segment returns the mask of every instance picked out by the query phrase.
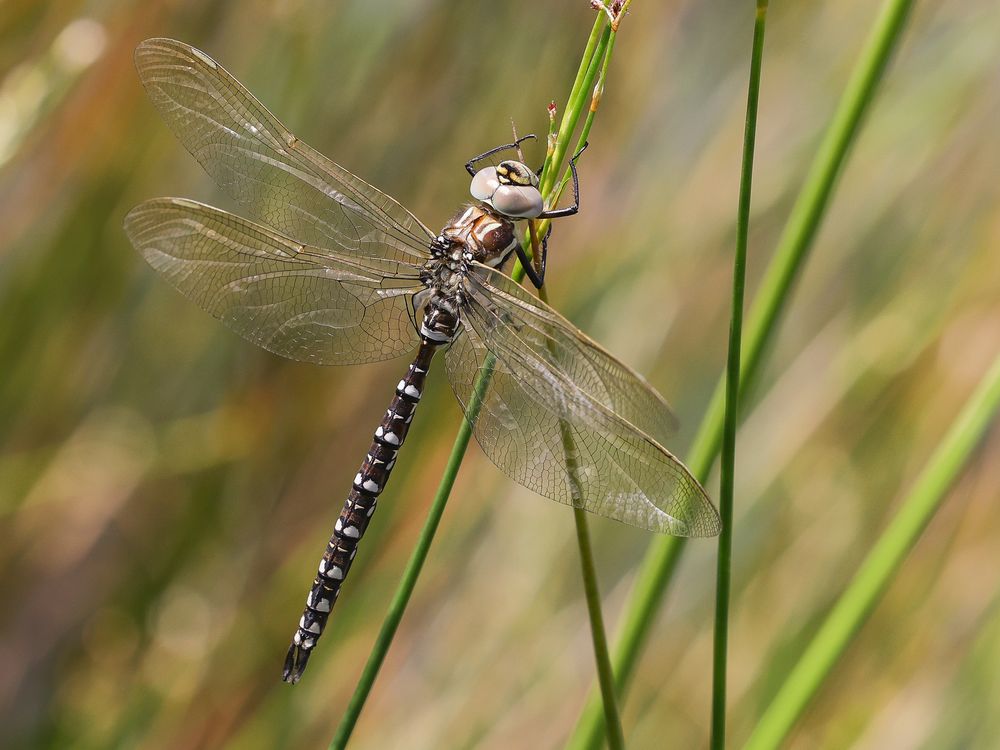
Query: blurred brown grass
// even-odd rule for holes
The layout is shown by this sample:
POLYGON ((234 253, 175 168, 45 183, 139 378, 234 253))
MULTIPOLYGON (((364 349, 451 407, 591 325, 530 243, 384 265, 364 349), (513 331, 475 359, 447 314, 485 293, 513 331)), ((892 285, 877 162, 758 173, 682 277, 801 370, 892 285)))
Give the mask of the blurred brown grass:
MULTIPOLYGON (((545 104, 565 95, 592 19, 584 2, 165 3, 45 4, 14 0, 0 7, 0 642, 0 744, 6 747, 299 747, 326 744, 354 684, 443 467, 460 416, 447 384, 435 378, 309 676, 293 690, 279 682, 280 663, 316 561, 401 364, 325 369, 281 361, 238 340, 161 283, 129 248, 120 225, 127 208, 150 196, 183 194, 228 207, 145 101, 131 63, 131 48, 148 35, 180 37, 217 57, 305 140, 401 200, 434 227, 466 196, 465 159, 507 137, 512 116, 522 131, 545 132, 545 104)), ((846 171, 740 436, 731 657, 732 738, 740 741, 1000 346, 1000 138, 1000 8, 987 0, 920 4, 846 171)), ((683 453, 723 362, 751 9, 716 0, 706 3, 632 3, 582 174, 583 212, 559 224, 551 246, 550 291, 555 306, 649 377, 672 400, 686 427, 673 449, 683 453)), ((416 596, 354 738, 357 748, 556 747, 575 721, 594 668, 568 510, 521 491, 474 449, 466 461, 416 596)), ((798 729, 791 747, 992 747, 997 735, 1000 445, 992 435, 798 729)), ((760 110, 749 288, 763 267, 875 10, 870 3, 771 7, 760 110)), ((634 747, 689 747, 703 744, 708 720, 713 544, 691 549, 623 711, 634 747)), ((612 628, 648 538, 643 532, 592 519, 607 615, 612 628)))

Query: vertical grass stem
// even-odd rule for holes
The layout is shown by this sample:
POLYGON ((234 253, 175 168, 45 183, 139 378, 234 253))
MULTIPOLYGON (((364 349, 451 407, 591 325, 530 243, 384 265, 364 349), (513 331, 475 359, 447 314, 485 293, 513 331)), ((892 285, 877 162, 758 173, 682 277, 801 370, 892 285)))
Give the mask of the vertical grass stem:
POLYGON ((743 310, 755 138, 767 4, 767 0, 757 0, 752 46, 737 221, 736 250, 734 259, 732 305, 726 380, 726 396, 720 482, 720 513, 722 524, 718 547, 715 623, 713 649, 713 679, 710 747, 714 750, 725 749, 729 605, 732 556, 735 458, 743 310))
MULTIPOLYGON (((877 85, 902 34, 913 0, 885 0, 806 177, 749 313, 741 360, 739 393, 744 397, 760 368, 765 350, 777 327, 778 318, 790 299, 792 284, 800 273, 833 193, 833 187, 874 97, 877 85)), ((652 542, 640 568, 633 593, 625 611, 620 636, 613 650, 613 663, 621 699, 673 575, 682 550, 683 541, 674 537, 661 537, 652 542)), ((706 481, 713 462, 720 449, 724 418, 724 382, 719 382, 689 452, 688 467, 701 482, 706 481)), ((575 749, 597 747, 601 733, 601 708, 594 694, 578 723, 570 744, 575 749)))

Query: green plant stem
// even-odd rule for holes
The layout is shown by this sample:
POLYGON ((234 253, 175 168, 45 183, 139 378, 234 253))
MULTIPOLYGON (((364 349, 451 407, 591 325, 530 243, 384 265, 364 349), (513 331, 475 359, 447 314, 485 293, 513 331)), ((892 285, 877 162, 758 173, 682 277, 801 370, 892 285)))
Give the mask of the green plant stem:
MULTIPOLYGON (((589 62, 581 64, 553 149, 547 158, 540 179, 540 188, 547 206, 556 206, 571 174, 567 166, 563 179, 555 184, 554 177, 560 168, 589 91, 593 88, 585 121, 577 140, 576 152, 587 142, 602 95, 618 29, 603 25, 600 16, 591 35, 592 43, 599 28, 603 29, 596 44, 588 43, 589 62)), ((588 523, 585 512, 574 504, 574 517, 581 568, 601 697, 606 737, 611 750, 625 747, 609 653, 588 523)), ((529 223, 526 245, 532 259, 538 255, 538 244, 547 230, 549 221, 533 222, 529 223)), ((567 426, 560 423, 562 441, 572 482, 574 468, 572 458, 575 453, 572 435, 567 426)), ((548 303, 546 290, 542 288, 538 291, 541 299, 548 303)))
POLYGON ((716 750, 725 749, 726 717, 728 631, 732 556, 735 458, 742 326, 755 138, 764 36, 768 0, 757 0, 752 46, 737 222, 736 252, 734 260, 732 306, 726 379, 726 396, 720 479, 720 514, 722 525, 718 547, 715 623, 713 650, 713 679, 710 747, 716 750))
POLYGON ((601 599, 598 587, 588 524, 585 510, 574 506, 573 511, 576 528, 582 575, 589 618, 602 702, 608 745, 611 750, 620 750, 625 747, 624 736, 618 709, 614 676, 608 651, 607 638, 601 608, 601 599))
POLYGON ((749 750, 759 750, 778 747, 869 615, 896 572, 938 509, 1000 407, 1000 356, 992 366, 964 407, 921 474, 894 519, 879 539, 762 716, 745 747, 749 750))
MULTIPOLYGON (((610 750, 622 750, 626 747, 618 709, 614 679, 608 650, 606 633, 601 606, 601 599, 586 513, 575 501, 573 510, 581 569, 602 703, 607 740, 610 750)), ((582 499, 577 476, 575 443, 568 425, 560 419, 561 437, 571 484, 574 488, 573 497, 582 499)), ((543 286, 538 292, 542 301, 548 302, 546 290, 543 286)), ((555 356, 554 346, 550 340, 548 349, 555 356)), ((532 241, 536 241, 537 236, 532 228, 532 241)))
POLYGON ((551 195, 555 177, 565 158, 570 139, 578 124, 584 106, 588 98, 588 93, 592 86, 603 59, 611 33, 610 26, 599 16, 594 29, 602 29, 592 50, 588 40, 588 49, 592 56, 583 60, 564 112, 557 135, 551 159, 547 160, 539 180, 539 189, 543 196, 551 195))
MULTIPOLYGON (((587 142, 594 120, 602 99, 609 65, 618 31, 612 31, 608 37, 607 46, 599 74, 593 91, 589 108, 574 149, 574 154, 579 153, 587 142)), ((562 194, 571 178, 571 169, 567 166, 562 177, 547 204, 551 206, 558 204, 562 194)))
MULTIPOLYGON (((425 561, 472 434, 472 427, 491 379, 495 361, 492 355, 488 355, 476 383, 466 416, 458 432, 447 464, 429 513, 393 598, 374 645, 337 730, 329 746, 334 749, 344 748, 348 742, 396 632, 425 561)), ((610 32, 603 18, 599 15, 588 41, 560 127, 553 152, 546 155, 545 168, 554 173, 560 169, 566 152, 566 144, 579 123, 586 91, 592 86, 596 72, 605 56, 610 32)), ((524 278, 524 269, 516 263, 511 276, 519 284, 524 278)), ((606 636, 601 621, 600 628, 607 660, 606 636)))
MULTIPOLYGON (((887 0, 881 10, 814 159, 749 313, 741 360, 739 393, 745 404, 746 394, 760 368, 766 346, 774 334, 779 316, 789 300, 792 284, 801 271, 829 202, 836 179, 841 170, 893 50, 898 42, 913 0, 887 0)), ((613 659, 620 700, 633 673, 638 654, 648 637, 655 615, 659 610, 681 554, 682 540, 675 537, 660 537, 652 542, 638 573, 634 590, 624 614, 621 633, 613 649, 613 659)), ((688 465, 694 476, 704 483, 721 445, 724 411, 724 384, 719 382, 691 447, 688 465)), ((601 708, 592 696, 569 743, 573 749, 597 747, 601 733, 601 708)))
POLYGON ((460 427, 442 478, 417 542, 408 562, 368 659, 335 735, 329 746, 332 749, 340 750, 346 746, 397 630, 429 550, 442 516, 472 434, 472 424, 478 414, 493 371, 494 359, 488 355, 476 384, 466 416, 460 427))
MULTIPOLYGON (((603 28, 590 59, 581 64, 582 75, 578 72, 577 80, 560 124, 554 147, 547 155, 539 181, 539 189, 547 206, 552 207, 558 202, 565 179, 553 190, 554 177, 559 171, 566 156, 569 141, 578 124, 588 92, 594 84, 599 70, 605 72, 610 59, 609 55, 615 36, 603 22, 603 16, 598 16, 597 28, 603 28)), ((522 244, 531 259, 537 252, 537 246, 547 231, 550 220, 531 221, 522 244)), ((591 105, 578 141, 578 149, 589 135, 597 107, 591 95, 591 105)), ((515 264, 514 273, 522 271, 519 259, 515 264)))
MULTIPOLYGON (((584 82, 592 61, 598 43, 602 36, 605 24, 602 17, 598 15, 593 26, 584 51, 560 124, 559 129, 554 139, 553 147, 546 150, 546 157, 543 164, 542 176, 552 172, 552 164, 556 156, 556 145, 561 138, 565 144, 576 127, 577 122, 568 117, 569 113, 580 98, 580 92, 585 90, 584 82)), ((564 146, 560 153, 557 164, 561 163, 566 151, 564 146)), ((540 190, 543 185, 540 181, 540 190)))

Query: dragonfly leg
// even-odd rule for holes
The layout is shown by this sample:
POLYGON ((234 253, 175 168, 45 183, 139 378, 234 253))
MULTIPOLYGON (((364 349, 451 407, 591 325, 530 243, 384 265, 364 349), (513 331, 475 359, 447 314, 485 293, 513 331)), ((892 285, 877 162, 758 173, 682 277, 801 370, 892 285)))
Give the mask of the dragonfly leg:
POLYGON ((475 176, 477 172, 475 167, 476 163, 504 150, 517 149, 520 143, 527 140, 536 138, 535 134, 529 134, 516 139, 514 142, 496 147, 474 157, 467 162, 465 166, 470 175, 475 176))
POLYGON ((535 264, 528 257, 520 243, 515 244, 515 251, 520 262, 528 278, 536 289, 541 289, 544 283, 547 255, 547 243, 552 231, 552 226, 550 223, 547 230, 542 240, 538 260, 537 271, 535 264))
POLYGON ((544 285, 544 280, 546 268, 547 254, 547 246, 548 240, 552 233, 552 224, 550 223, 546 232, 541 242, 539 261, 539 272, 538 274, 540 283, 538 287, 539 289, 543 283, 544 285))
POLYGON ((538 289, 542 288, 543 280, 535 271, 532 261, 525 252, 519 241, 515 247, 515 251, 525 273, 533 285, 538 289))
POLYGON ((589 143, 584 143, 580 150, 570 159, 570 166, 573 184, 574 202, 571 206, 561 209, 546 211, 535 218, 542 219, 548 219, 559 218, 573 215, 578 212, 580 203, 579 196, 579 180, 576 166, 576 162, 589 145, 589 143))

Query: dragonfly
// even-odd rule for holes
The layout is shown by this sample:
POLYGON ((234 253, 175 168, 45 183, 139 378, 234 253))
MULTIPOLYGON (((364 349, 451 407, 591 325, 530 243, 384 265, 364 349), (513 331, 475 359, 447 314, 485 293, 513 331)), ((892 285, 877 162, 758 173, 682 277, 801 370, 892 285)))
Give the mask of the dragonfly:
MULTIPOLYGON (((361 364, 416 352, 376 430, 324 552, 283 665, 282 679, 294 684, 301 678, 347 575, 410 426, 434 355, 443 350, 446 375, 483 452, 509 478, 544 497, 647 530, 682 536, 712 536, 720 531, 719 515, 698 481, 664 446, 677 424, 665 400, 644 379, 502 271, 514 253, 528 269, 517 231, 518 221, 569 216, 579 208, 579 183, 573 158, 574 206, 547 209, 538 188, 538 174, 516 158, 479 168, 475 165, 508 149, 519 150, 519 140, 484 153, 467 162, 473 198, 436 234, 397 201, 314 150, 294 135, 225 69, 205 53, 175 39, 149 39, 135 49, 135 66, 152 103, 180 141, 225 192, 259 219, 258 223, 186 198, 157 198, 130 210, 123 225, 133 246, 171 285, 244 338, 280 356, 323 365, 361 364)), ((545 261, 529 277, 540 288, 545 261)))

